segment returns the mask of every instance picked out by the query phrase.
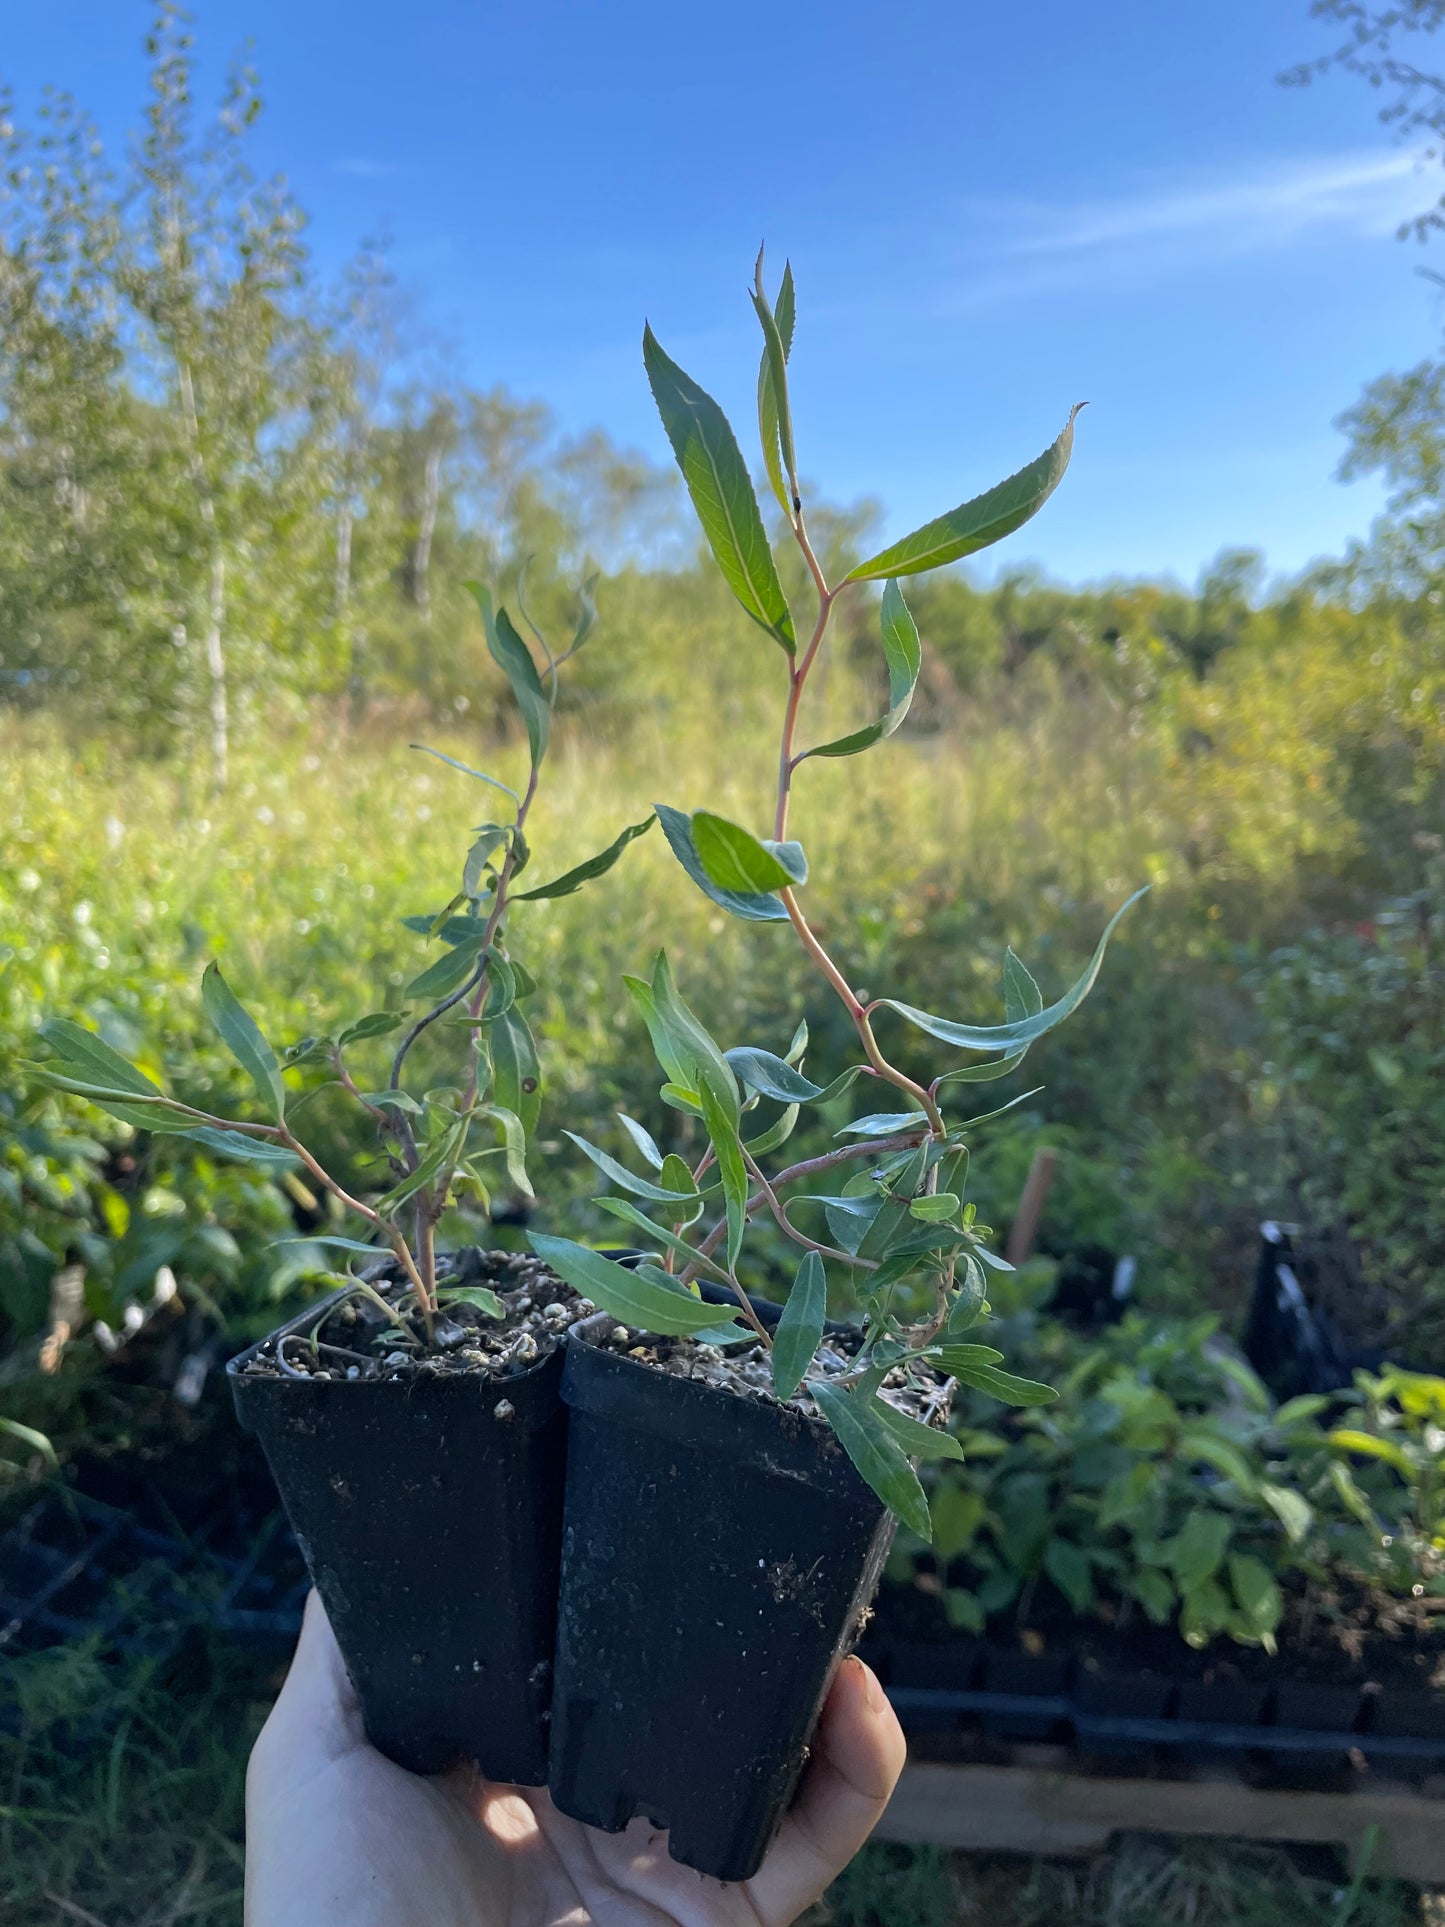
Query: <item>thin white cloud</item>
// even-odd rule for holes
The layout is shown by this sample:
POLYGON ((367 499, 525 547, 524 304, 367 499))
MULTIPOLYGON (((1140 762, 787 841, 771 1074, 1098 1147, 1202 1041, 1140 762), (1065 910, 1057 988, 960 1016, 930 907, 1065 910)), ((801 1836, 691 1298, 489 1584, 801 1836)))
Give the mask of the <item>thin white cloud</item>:
POLYGON ((1058 210, 1028 209, 1023 222, 1033 230, 1014 237, 1005 251, 1019 255, 1052 256, 1128 248, 1138 241, 1203 240, 1230 250, 1283 243, 1312 229, 1330 228, 1368 237, 1388 235, 1432 201, 1436 187, 1422 172, 1422 157, 1413 151, 1369 151, 1254 167, 1236 176, 1184 187, 1172 187, 1058 210))
POLYGON ((332 172, 353 178, 368 180, 376 180, 393 178, 402 171, 398 164, 360 156, 354 156, 335 160, 332 164, 332 172))

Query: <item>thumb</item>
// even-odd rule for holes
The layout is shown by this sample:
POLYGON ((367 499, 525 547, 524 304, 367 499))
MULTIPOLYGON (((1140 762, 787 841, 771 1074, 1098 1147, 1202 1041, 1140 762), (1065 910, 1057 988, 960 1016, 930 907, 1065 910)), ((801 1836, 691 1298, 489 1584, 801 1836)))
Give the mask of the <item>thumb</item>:
POLYGON ((854 1655, 841 1665, 818 1725, 813 1754, 795 1801, 764 1864, 750 1884, 751 1896, 764 1927, 785 1927, 817 1899, 868 1838, 892 1795, 906 1756, 906 1744, 898 1721, 873 1672, 854 1655))

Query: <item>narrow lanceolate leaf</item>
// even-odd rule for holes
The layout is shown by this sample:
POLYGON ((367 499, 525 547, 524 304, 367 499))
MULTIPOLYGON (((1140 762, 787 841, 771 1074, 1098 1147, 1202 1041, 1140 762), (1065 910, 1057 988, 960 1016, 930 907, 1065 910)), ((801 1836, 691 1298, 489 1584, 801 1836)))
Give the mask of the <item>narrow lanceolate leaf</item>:
POLYGON ((695 1185, 680 1191, 669 1189, 637 1176, 604 1151, 570 1130, 564 1130, 563 1135, 569 1138, 610 1181, 624 1191, 652 1202, 686 1206, 697 1195, 695 1185))
POLYGON ((889 683, 889 706, 881 720, 850 734, 804 751, 804 756, 842 757, 858 753, 896 732, 909 711, 921 668, 921 642, 896 580, 889 579, 885 587, 881 608, 882 636, 889 683))
POLYGON ((638 1149, 654 1170, 661 1170, 664 1162, 664 1155, 651 1134, 636 1120, 624 1113, 618 1111, 617 1116, 638 1149))
POLYGON ((654 399, 707 540, 730 588, 746 612, 792 655, 797 647, 793 622, 767 540, 748 471, 731 428, 718 404, 666 355, 648 325, 643 336, 644 360, 654 399))
POLYGON ((158 1100, 164 1096, 155 1083, 94 1033, 68 1019, 52 1018, 39 1026, 38 1035, 50 1048, 68 1076, 84 1085, 116 1092, 128 1092, 158 1100))
POLYGON ((1133 894, 1109 921, 1087 969, 1065 995, 1054 1004, 1033 1015, 995 1026, 966 1025, 938 1017, 892 999, 880 999, 878 1003, 896 1012, 922 1030, 944 1042, 968 1049, 1011 1052, 1024 1049, 1066 1019, 1083 1001, 1096 981, 1110 937, 1124 915, 1147 891, 1148 885, 1133 894))
POLYGON ((215 1127, 198 1126, 179 1134, 217 1154, 258 1165, 273 1166, 288 1166, 297 1163, 296 1155, 285 1147, 270 1141, 251 1137, 241 1132, 226 1131, 215 1127))
POLYGON ((748 1175, 740 1144, 736 1105, 730 1105, 725 1094, 719 1090, 711 1070, 705 1067, 700 1074, 698 1093, 704 1120, 714 1150, 725 1203, 727 1227, 726 1247, 728 1272, 735 1269, 744 1236, 748 1193, 748 1175))
POLYGON ((944 566, 993 544, 1022 526, 1039 510, 1062 478, 1072 453, 1074 422, 1082 403, 1073 409, 1058 439, 1039 457, 1007 480, 911 533, 874 557, 856 566, 844 580, 874 580, 918 573, 944 566))
MULTIPOLYGON (((1042 993, 1030 973, 1010 947, 1006 951, 1003 977, 1006 1020, 1010 1023, 1037 1016, 1043 1007, 1042 993)), ((947 1073, 936 1081, 935 1091, 947 1083, 994 1081, 1012 1072, 1024 1059, 1028 1045, 994 1062, 964 1067, 947 1073)))
POLYGON ((872 1113, 859 1118, 839 1129, 834 1135, 840 1137, 851 1136, 868 1138, 881 1137, 910 1132, 926 1124, 926 1114, 921 1111, 872 1113))
POLYGON ((486 928, 477 920, 470 920, 471 927, 438 958, 407 985, 403 993, 408 999, 429 1003, 441 1000, 466 982, 477 968, 478 954, 484 946, 486 928))
POLYGON ((429 1184, 444 1167, 450 1171, 464 1146, 467 1130, 467 1120, 459 1120, 444 1130, 425 1148, 415 1170, 404 1177, 376 1203, 376 1209, 384 1218, 429 1184))
POLYGON ((599 1253, 565 1239, 529 1232, 529 1241, 537 1256, 580 1293, 626 1325, 660 1335, 687 1335, 721 1325, 726 1315, 715 1305, 705 1303, 679 1286, 663 1286, 658 1273, 641 1276, 599 1253))
POLYGON ((826 1277, 822 1261, 817 1252, 809 1251, 800 1265, 772 1338, 771 1365, 775 1394, 784 1403, 793 1397, 823 1339, 826 1316, 826 1277))
POLYGON ((711 812, 694 812, 691 821, 693 843, 706 877, 723 892, 746 895, 766 894, 807 882, 807 863, 800 844, 793 842, 775 843, 758 839, 743 828, 711 812))
POLYGON ((192 1119, 184 1107, 160 1093, 149 1095, 97 1085, 54 1068, 52 1064, 23 1064, 23 1068, 34 1081, 44 1087, 80 1096, 135 1129, 170 1134, 186 1135, 190 1132, 192 1119))
POLYGON ((651 985, 630 977, 623 980, 647 1023, 658 1060, 674 1085, 696 1095, 699 1077, 704 1070, 710 1073, 716 1094, 724 1102, 735 1124, 740 1110, 740 1097, 735 1077, 722 1052, 677 992, 665 951, 657 953, 651 985))
POLYGON ((523 719, 528 738, 532 765, 536 766, 545 754, 550 729, 551 709, 530 652, 504 609, 494 608, 490 592, 482 583, 471 582, 466 584, 476 601, 482 617, 488 651, 506 676, 523 719))
POLYGON ((995 1348, 977 1344, 944 1344, 931 1346, 925 1354, 927 1362, 951 1376, 956 1376, 958 1372, 996 1364, 1001 1361, 1003 1354, 995 1348))
POLYGON ((649 1235, 686 1264, 696 1263, 711 1276, 724 1283, 728 1282, 726 1273, 710 1259, 702 1257, 696 1249, 676 1234, 652 1221, 635 1205, 623 1198, 605 1197, 596 1200, 597 1207, 649 1235))
POLYGON ((248 1073, 263 1104, 278 1122, 284 1119, 286 1093, 276 1055, 253 1019, 231 992, 214 960, 206 969, 202 982, 202 1002, 205 1013, 231 1053, 248 1073))
POLYGON ((336 1040, 339 1047, 382 1037, 392 1033, 405 1022, 405 1012, 372 1012, 343 1029, 336 1040))
POLYGON ((436 1294, 439 1305, 450 1305, 463 1303, 471 1305, 490 1318, 501 1319, 506 1316, 506 1306, 496 1292, 482 1286, 465 1286, 461 1287, 441 1287, 436 1294))
MULTIPOLYGON (((784 513, 791 519, 793 508, 784 476, 781 452, 779 419, 769 352, 766 343, 760 365, 758 388, 758 410, 760 435, 769 481, 784 513)), ((795 319, 795 291, 790 264, 786 264, 774 315, 786 363, 791 351, 795 319)))
POLYGON ((496 1103, 519 1117, 524 1132, 530 1137, 537 1125, 541 1106, 541 1070, 535 1040, 525 1017, 513 1006, 488 1026, 487 1035, 492 1066, 491 1093, 496 1103))
POLYGON ((1055 1389, 1039 1382, 1023 1379, 997 1369, 991 1365, 977 1365, 951 1370, 951 1375, 960 1382, 982 1391, 1003 1403, 1018 1406, 1038 1406, 1054 1402, 1058 1395, 1055 1389))
POLYGON ((778 1148, 790 1138, 796 1126, 800 1112, 799 1104, 788 1105, 773 1125, 757 1137, 746 1141, 748 1152, 755 1159, 778 1148))
POLYGON ((823 1090, 783 1059, 770 1052, 754 1047, 736 1047, 725 1054, 739 1080, 750 1090, 784 1103, 800 1103, 823 1097, 823 1090))
POLYGON ((468 852, 463 871, 463 896, 475 902, 488 893, 491 860, 509 842, 509 831, 502 826, 493 823, 482 826, 468 852))
POLYGON ((788 911, 776 894, 767 893, 741 893, 723 889, 712 882, 703 866, 693 838, 692 819, 686 813, 658 804, 655 811, 669 845, 684 870, 710 900, 740 919, 758 921, 788 921, 788 911))
MULTIPOLYGON (((798 491, 796 463, 786 370, 791 334, 786 342, 763 287, 763 249, 758 250, 754 289, 751 296, 764 336, 763 360, 759 378, 759 424, 768 476, 786 515, 791 515, 798 491)), ((785 286, 791 291, 791 267, 785 268, 785 286)))
POLYGON ((924 1423, 900 1410, 880 1396, 876 1402, 877 1414, 910 1458, 924 1460, 964 1460, 965 1454, 960 1442, 946 1431, 924 1423))
POLYGON ((703 1196, 690 1168, 682 1158, 674 1153, 669 1153, 662 1163, 659 1175, 662 1188, 690 1200, 679 1208, 675 1206, 669 1215, 675 1224, 692 1225, 700 1217, 704 1208, 703 1196))
POLYGON ((887 1507, 924 1541, 932 1543, 932 1523, 926 1498, 903 1448, 875 1409, 876 1400, 855 1397, 833 1385, 814 1379, 807 1387, 860 1475, 887 1507))
POLYGON ((501 1135, 505 1166, 511 1181, 525 1197, 535 1196, 525 1167, 526 1135, 521 1119, 509 1109, 501 1105, 489 1103, 478 1107, 476 1114, 477 1118, 489 1118, 496 1124, 501 1135))
POLYGON ((650 815, 645 821, 626 827, 606 849, 548 883, 528 891, 511 893, 510 900, 514 902, 559 898, 572 894, 588 881, 604 874, 614 866, 630 843, 646 833, 656 819, 650 815))

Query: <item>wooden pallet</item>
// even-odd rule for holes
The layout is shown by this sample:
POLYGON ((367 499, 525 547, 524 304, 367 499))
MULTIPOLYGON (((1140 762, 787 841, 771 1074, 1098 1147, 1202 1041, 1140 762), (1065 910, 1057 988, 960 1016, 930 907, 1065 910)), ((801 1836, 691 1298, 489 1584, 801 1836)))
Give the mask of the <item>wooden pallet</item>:
POLYGON ((1430 1791, 1370 1777, 1346 1793, 1261 1789, 1228 1775, 1177 1780, 1088 1776, 1068 1770, 1064 1762, 1002 1765, 910 1763, 877 1830, 877 1838, 966 1849, 1081 1858, 1103 1851, 1119 1832, 1229 1837, 1261 1842, 1333 1844, 1345 1849, 1353 1863, 1368 1843, 1370 1872, 1397 1875, 1427 1886, 1445 1886, 1445 1802, 1430 1791))

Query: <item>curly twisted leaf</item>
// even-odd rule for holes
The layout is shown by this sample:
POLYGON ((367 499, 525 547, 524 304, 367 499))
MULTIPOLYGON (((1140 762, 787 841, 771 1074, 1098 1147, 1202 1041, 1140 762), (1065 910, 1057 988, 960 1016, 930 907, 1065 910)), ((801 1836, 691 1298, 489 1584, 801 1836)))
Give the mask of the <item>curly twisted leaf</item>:
POLYGON ((921 668, 921 646, 917 630, 895 579, 886 583, 881 608, 882 636, 889 683, 889 708, 880 720, 846 736, 804 751, 803 756, 841 757, 859 753, 895 732, 909 711, 921 668))
POLYGON ((510 901, 515 902, 559 898, 572 894, 588 881, 604 874, 615 865, 629 844, 647 832, 656 818, 651 814, 645 821, 626 827, 606 849, 548 883, 525 892, 513 892, 510 901))
POLYGON ((1007 480, 911 533, 876 556, 856 566, 844 580, 872 580, 919 573, 947 565, 996 542, 1019 528, 1039 510, 1063 477, 1072 451, 1074 422, 1083 403, 1075 406, 1061 435, 1042 455, 1007 480))
POLYGON ((1067 993, 1052 1006, 995 1027, 965 1025, 935 1016, 887 997, 877 1000, 877 1006, 891 1009, 931 1036, 963 1048, 987 1051, 1021 1051, 1065 1020, 1085 999, 1097 978, 1110 937, 1126 912, 1148 891, 1145 885, 1125 902, 1108 923, 1088 967, 1067 993))
POLYGON ((672 448, 705 534, 725 578, 744 610, 793 655, 797 636, 772 556, 747 468, 728 421, 716 402, 665 354, 649 326, 644 331, 643 354, 650 386, 672 448))

